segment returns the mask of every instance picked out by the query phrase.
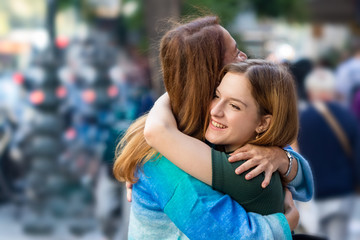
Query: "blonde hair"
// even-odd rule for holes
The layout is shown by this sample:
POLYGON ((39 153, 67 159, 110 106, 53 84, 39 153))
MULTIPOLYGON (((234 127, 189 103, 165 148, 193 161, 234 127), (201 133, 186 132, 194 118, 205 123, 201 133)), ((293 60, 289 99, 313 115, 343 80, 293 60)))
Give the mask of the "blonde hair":
POLYGON ((273 116, 272 117, 269 128, 265 132, 261 133, 259 137, 249 142, 256 145, 284 147, 296 140, 298 132, 299 125, 295 84, 292 76, 290 73, 284 66, 263 60, 245 60, 247 61, 236 63, 232 63, 225 66, 220 76, 222 78, 227 72, 236 73, 242 73, 250 81, 252 95, 257 103, 259 108, 259 115, 262 116, 269 114, 273 116))
MULTIPOLYGON (((225 47, 223 31, 220 27, 218 17, 214 16, 208 16, 196 19, 188 23, 180 25, 169 31, 165 35, 162 39, 160 45, 160 57, 162 68, 165 87, 170 97, 172 110, 176 119, 179 130, 186 134, 199 139, 203 139, 208 120, 208 107, 218 83, 217 79, 223 66, 223 60, 225 53, 225 47)), ((117 146, 115 156, 116 159, 113 168, 113 173, 117 180, 122 181, 127 181, 133 183, 137 181, 135 174, 137 168, 157 154, 157 152, 148 145, 144 139, 143 132, 146 119, 146 114, 135 121, 129 128, 126 133, 117 146)))

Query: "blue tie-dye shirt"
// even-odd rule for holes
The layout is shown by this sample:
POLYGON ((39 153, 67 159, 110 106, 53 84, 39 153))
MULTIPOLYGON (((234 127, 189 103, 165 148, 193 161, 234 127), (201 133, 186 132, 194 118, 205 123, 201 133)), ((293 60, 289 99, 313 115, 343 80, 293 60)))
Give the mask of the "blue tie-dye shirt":
MULTIPOLYGON (((284 215, 280 213, 264 216, 254 213, 248 213, 237 203, 228 196, 214 190, 209 186, 194 178, 177 167, 165 158, 165 156, 155 160, 151 160, 144 164, 143 168, 136 173, 140 180, 133 186, 132 204, 130 214, 129 239, 280 239, 292 239, 290 229, 284 215)), ((290 185, 293 193, 293 197, 300 200, 307 200, 312 197, 313 185, 311 171, 306 161, 292 152, 300 161, 298 175, 290 185)))

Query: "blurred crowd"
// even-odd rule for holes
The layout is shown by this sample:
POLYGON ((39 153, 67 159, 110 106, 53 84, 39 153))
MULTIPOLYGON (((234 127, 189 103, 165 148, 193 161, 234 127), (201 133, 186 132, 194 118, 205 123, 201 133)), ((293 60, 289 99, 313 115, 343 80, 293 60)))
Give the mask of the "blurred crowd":
POLYGON ((298 86, 300 126, 298 140, 293 147, 298 151, 309 161, 314 176, 315 192, 314 199, 309 203, 299 203, 300 219, 300 228, 305 232, 317 235, 326 236, 330 239, 357 239, 354 233, 359 231, 358 221, 360 214, 358 206, 360 179, 360 101, 360 38, 354 37, 350 40, 350 54, 344 59, 334 63, 325 58, 320 58, 316 61, 302 59, 289 66, 293 73, 298 86))
MULTIPOLYGON (((56 48, 40 52, 33 48, 30 65, 23 71, 9 71, 0 75, 0 222, 9 217, 22 225, 25 234, 48 234, 54 232, 60 219, 68 222, 67 231, 76 236, 83 236, 97 229, 105 237, 112 238, 118 233, 122 210, 122 185, 116 183, 112 175, 112 164, 117 140, 133 120, 150 109, 154 101, 150 80, 148 61, 134 46, 124 47, 114 44, 110 35, 105 32, 94 32, 87 39, 56 42, 56 48), (15 209, 5 216, 9 204, 15 205, 15 209)), ((3 225, 0 223, 0 233, 3 225)))

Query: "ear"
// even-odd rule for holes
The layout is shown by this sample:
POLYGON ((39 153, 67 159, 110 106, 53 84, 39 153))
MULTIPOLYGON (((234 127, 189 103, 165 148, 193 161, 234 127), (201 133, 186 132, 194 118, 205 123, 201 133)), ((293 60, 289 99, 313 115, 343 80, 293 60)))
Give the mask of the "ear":
POLYGON ((268 115, 261 116, 261 119, 259 124, 256 128, 256 132, 259 134, 260 134, 266 131, 270 126, 272 119, 272 115, 268 114, 268 115))

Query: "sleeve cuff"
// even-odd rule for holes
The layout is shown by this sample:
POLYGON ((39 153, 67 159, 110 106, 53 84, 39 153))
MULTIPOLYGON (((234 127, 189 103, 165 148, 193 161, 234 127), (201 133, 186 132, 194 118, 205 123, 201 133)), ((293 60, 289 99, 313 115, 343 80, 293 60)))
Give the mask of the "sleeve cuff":
POLYGON ((288 187, 291 192, 293 196, 294 200, 304 201, 308 201, 313 197, 314 187, 313 177, 312 174, 311 169, 307 161, 299 154, 298 153, 291 149, 287 149, 296 159, 298 164, 298 168, 296 177, 288 184, 288 187))

